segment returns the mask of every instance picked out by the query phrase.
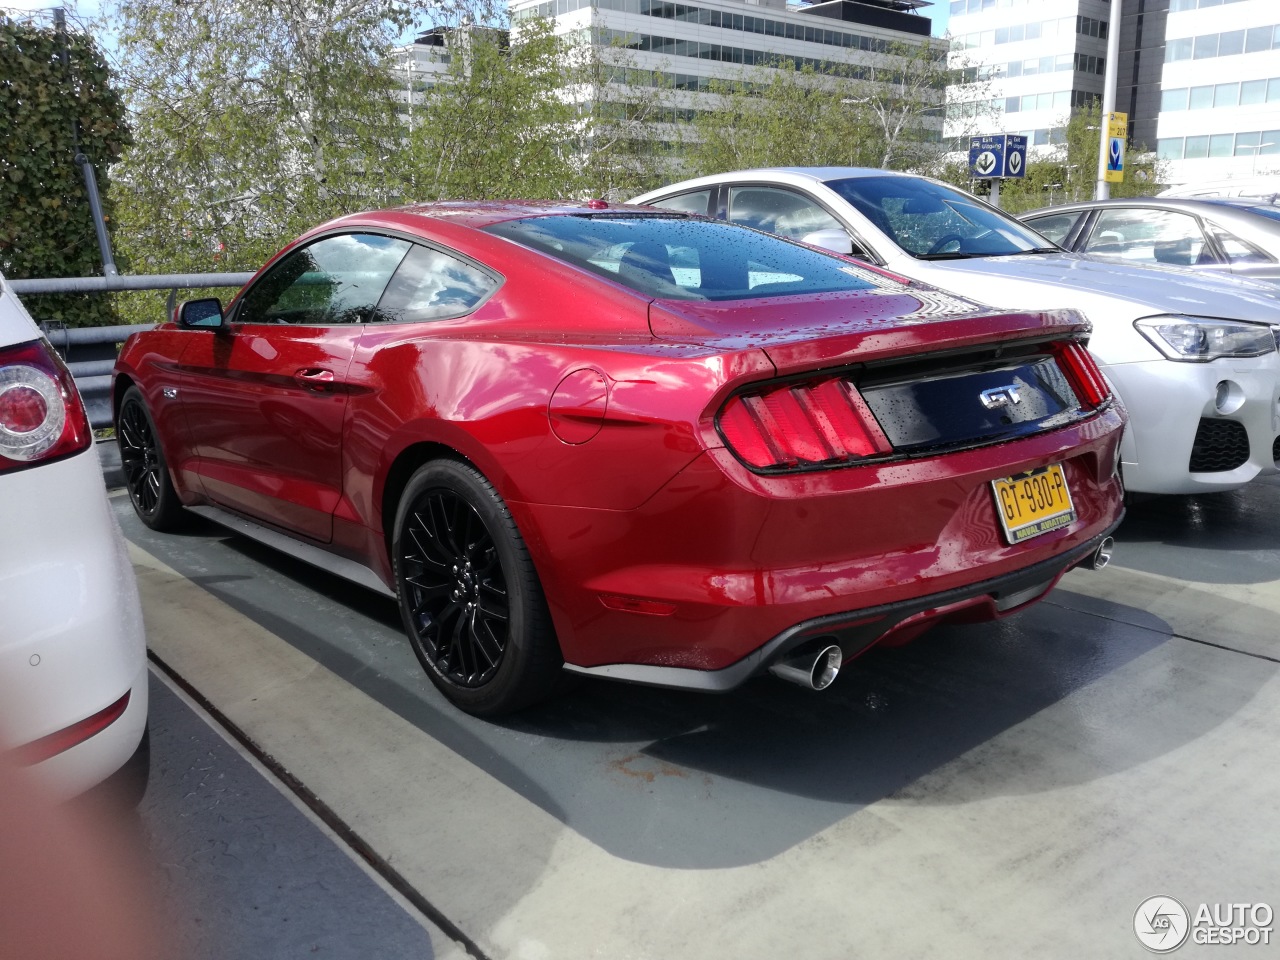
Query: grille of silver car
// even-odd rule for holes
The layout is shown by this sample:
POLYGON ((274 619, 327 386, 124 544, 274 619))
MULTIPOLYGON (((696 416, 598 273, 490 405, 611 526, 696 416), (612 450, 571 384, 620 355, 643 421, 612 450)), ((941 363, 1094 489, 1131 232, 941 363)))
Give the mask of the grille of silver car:
POLYGON ((1221 472, 1233 470, 1247 462, 1249 457, 1249 441, 1244 425, 1236 420, 1201 418, 1194 441, 1189 466, 1190 472, 1221 472))

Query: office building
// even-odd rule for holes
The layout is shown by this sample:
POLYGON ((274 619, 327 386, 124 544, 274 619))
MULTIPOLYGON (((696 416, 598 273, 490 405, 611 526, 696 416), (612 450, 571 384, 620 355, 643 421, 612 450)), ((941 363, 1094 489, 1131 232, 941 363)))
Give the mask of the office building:
POLYGON ((1158 152, 1168 162, 1170 183, 1182 184, 1280 172, 1280 2, 1268 0, 1166 0, 1168 6, 1157 136, 1158 152))
POLYGON ((812 68, 815 72, 858 76, 859 65, 883 61, 885 54, 903 44, 927 44, 943 52, 946 44, 930 37, 931 21, 919 11, 931 4, 925 0, 828 0, 819 3, 791 4, 779 0, 512 0, 510 8, 515 38, 522 19, 539 15, 553 20, 556 32, 590 46, 604 63, 616 65, 601 88, 571 92, 586 111, 608 112, 608 105, 623 99, 625 86, 660 86, 666 90, 664 111, 647 128, 651 136, 678 140, 689 136, 688 122, 707 106, 714 81, 739 79, 745 67, 766 66, 784 58, 812 68))

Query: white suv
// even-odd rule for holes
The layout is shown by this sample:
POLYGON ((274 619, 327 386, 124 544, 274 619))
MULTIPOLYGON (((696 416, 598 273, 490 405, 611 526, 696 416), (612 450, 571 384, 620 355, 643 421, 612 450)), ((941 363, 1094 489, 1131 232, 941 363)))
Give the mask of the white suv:
POLYGON ((55 795, 70 798, 120 773, 121 785, 135 799, 142 795, 149 759, 146 647, 136 585, 121 533, 108 504, 98 457, 83 405, 69 373, 0 275, 0 750, 32 770, 55 795))

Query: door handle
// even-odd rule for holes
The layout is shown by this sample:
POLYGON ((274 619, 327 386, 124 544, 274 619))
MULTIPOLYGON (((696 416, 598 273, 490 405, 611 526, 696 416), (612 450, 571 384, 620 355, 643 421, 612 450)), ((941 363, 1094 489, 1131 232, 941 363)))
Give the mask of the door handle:
POLYGON ((334 375, 332 371, 324 368, 314 368, 300 368, 295 373, 295 380, 301 385, 314 390, 324 390, 326 386, 334 381, 334 375))

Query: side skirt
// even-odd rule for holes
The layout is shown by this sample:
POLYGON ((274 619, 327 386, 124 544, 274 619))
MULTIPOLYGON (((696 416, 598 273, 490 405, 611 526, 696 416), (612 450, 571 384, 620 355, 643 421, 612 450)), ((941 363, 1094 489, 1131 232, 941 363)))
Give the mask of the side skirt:
POLYGON ((191 512, 201 516, 233 531, 311 565, 388 597, 395 598, 395 593, 369 568, 355 561, 336 555, 277 530, 255 522, 213 505, 186 507, 191 512))

